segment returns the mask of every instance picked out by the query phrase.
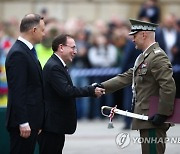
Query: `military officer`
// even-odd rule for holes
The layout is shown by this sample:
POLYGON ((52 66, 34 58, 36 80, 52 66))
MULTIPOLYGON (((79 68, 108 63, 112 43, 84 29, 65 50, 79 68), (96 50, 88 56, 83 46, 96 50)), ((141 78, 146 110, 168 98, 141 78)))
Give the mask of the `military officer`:
POLYGON ((158 43, 155 40, 155 32, 157 25, 152 23, 136 20, 130 19, 131 26, 132 25, 130 34, 135 44, 137 49, 144 51, 140 55, 136 60, 134 67, 122 74, 117 75, 117 76, 100 84, 105 88, 106 93, 111 93, 124 87, 132 83, 134 112, 139 114, 148 115, 150 97, 155 96, 159 98, 158 113, 151 117, 149 121, 145 121, 136 119, 133 119, 132 125, 132 129, 139 130, 141 138, 146 138, 151 140, 151 143, 141 142, 142 154, 163 154, 165 151, 165 142, 159 142, 166 138, 166 132, 170 126, 170 124, 164 122, 166 121, 167 117, 171 115, 173 111, 174 100, 175 96, 175 84, 174 80, 172 76, 172 66, 165 52, 160 48, 158 43))

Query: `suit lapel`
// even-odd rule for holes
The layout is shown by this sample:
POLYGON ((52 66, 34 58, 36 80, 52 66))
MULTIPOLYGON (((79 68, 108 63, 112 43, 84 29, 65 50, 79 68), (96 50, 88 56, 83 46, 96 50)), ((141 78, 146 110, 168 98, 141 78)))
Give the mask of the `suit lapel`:
POLYGON ((25 52, 26 50, 29 56, 30 54, 30 58, 31 57, 33 62, 34 62, 37 67, 39 73, 42 79, 42 68, 40 63, 38 59, 36 59, 36 58, 33 54, 32 52, 25 44, 20 41, 19 41, 22 45, 25 50, 25 52))
POLYGON ((61 67, 65 74, 69 82, 73 85, 71 78, 67 70, 64 66, 60 60, 57 56, 53 54, 52 57, 59 65, 61 67))
POLYGON ((31 50, 29 50, 28 53, 31 57, 36 65, 38 69, 38 71, 42 77, 42 68, 40 63, 38 59, 36 59, 36 58, 33 54, 31 50))

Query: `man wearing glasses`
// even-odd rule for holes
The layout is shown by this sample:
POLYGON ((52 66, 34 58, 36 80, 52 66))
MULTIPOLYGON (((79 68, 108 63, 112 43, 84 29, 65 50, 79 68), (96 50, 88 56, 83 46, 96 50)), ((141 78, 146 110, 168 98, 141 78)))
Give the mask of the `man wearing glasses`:
POLYGON ((75 56, 77 51, 74 39, 69 35, 64 34, 58 36, 53 40, 52 45, 52 49, 54 53, 47 62, 44 67, 43 72, 44 87, 45 99, 45 117, 44 126, 42 132, 39 137, 40 153, 45 154, 61 154, 64 144, 65 138, 65 134, 72 134, 75 132, 77 123, 76 110, 75 97, 86 97, 90 96, 95 97, 100 97, 106 91, 103 89, 95 86, 77 87, 73 86, 72 81, 67 69, 67 64, 72 61, 75 56))

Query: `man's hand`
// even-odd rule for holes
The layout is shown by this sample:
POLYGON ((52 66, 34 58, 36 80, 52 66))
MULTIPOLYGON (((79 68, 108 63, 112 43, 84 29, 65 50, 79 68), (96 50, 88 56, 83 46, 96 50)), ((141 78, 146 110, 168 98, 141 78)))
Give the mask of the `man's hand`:
POLYGON ((101 97, 104 93, 105 95, 105 90, 103 85, 99 83, 93 83, 92 86, 95 87, 95 94, 97 98, 101 97))
POLYGON ((104 93, 105 95, 105 89, 97 87, 95 89, 95 94, 97 98, 101 97, 104 93))
POLYGON ((28 138, 29 137, 31 133, 31 129, 29 125, 25 126, 19 126, 20 132, 20 136, 24 138, 28 138))
POLYGON ((149 118, 149 122, 150 121, 156 126, 160 126, 161 125, 167 120, 168 116, 159 114, 155 114, 155 115, 149 118))

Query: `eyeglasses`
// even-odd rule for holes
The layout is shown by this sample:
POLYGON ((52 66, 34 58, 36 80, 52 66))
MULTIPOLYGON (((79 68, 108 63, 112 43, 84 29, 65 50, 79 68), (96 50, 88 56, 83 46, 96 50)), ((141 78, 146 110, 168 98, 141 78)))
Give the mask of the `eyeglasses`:
POLYGON ((67 45, 63 45, 69 47, 74 51, 78 51, 77 50, 76 46, 70 47, 72 46, 67 45))

